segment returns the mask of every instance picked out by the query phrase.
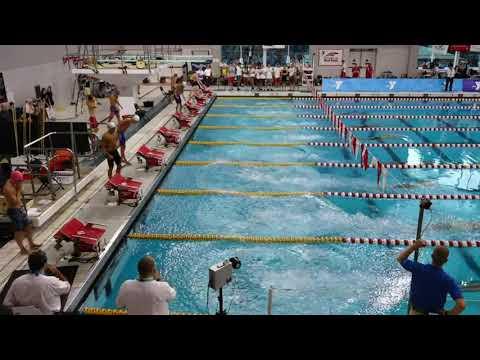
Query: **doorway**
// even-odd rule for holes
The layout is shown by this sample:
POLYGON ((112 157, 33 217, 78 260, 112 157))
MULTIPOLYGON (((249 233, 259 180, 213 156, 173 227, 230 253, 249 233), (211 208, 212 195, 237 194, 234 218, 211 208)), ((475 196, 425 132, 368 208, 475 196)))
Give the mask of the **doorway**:
MULTIPOLYGON (((347 63, 348 67, 352 66, 353 62, 355 62, 361 66, 362 68, 360 73, 360 77, 365 77, 365 65, 368 60, 373 67, 375 74, 376 64, 377 49, 350 49, 349 54, 349 58, 347 63)), ((349 69, 349 76, 351 76, 351 69, 349 69)))

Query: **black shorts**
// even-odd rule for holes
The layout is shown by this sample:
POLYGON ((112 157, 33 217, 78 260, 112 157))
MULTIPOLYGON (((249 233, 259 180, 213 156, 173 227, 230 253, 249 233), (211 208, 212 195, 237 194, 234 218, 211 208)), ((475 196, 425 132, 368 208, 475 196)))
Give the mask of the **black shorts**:
POLYGON ((6 211, 8 216, 12 221, 15 227, 15 231, 24 231, 26 227, 32 223, 30 219, 28 218, 27 214, 23 208, 10 208, 6 211))
POLYGON ((176 95, 174 95, 175 102, 178 104, 181 104, 181 97, 176 95))
POLYGON ((121 164, 121 158, 117 150, 115 150, 112 152, 107 153, 113 156, 113 159, 111 159, 107 157, 107 160, 109 168, 113 168, 114 162, 118 168, 121 164))

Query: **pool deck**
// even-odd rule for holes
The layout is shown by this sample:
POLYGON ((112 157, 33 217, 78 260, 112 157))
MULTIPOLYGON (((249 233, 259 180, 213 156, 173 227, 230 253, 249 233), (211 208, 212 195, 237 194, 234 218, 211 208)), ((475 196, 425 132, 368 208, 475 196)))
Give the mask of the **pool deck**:
MULTIPOLYGON (((42 249, 46 252, 50 263, 58 266, 67 265, 75 265, 79 266, 69 298, 73 298, 81 287, 88 276, 92 267, 101 259, 112 242, 129 219, 134 208, 126 205, 106 204, 107 192, 104 188, 107 178, 107 164, 106 159, 88 174, 90 181, 78 194, 77 199, 72 199, 62 206, 57 213, 52 215, 43 225, 34 232, 34 240, 42 245, 42 249), (55 249, 54 233, 67 221, 72 217, 76 217, 83 221, 97 223, 106 225, 107 230, 103 238, 104 251, 100 254, 100 258, 94 262, 69 262, 69 258, 74 246, 70 243, 64 244, 59 250, 55 249)), ((170 127, 169 121, 175 109, 174 104, 170 104, 156 116, 127 140, 127 158, 132 162, 132 166, 128 166, 122 169, 122 175, 131 177, 143 183, 142 189, 144 193, 153 183, 158 174, 158 169, 153 168, 146 172, 142 164, 137 164, 135 153, 144 143, 152 147, 156 147, 156 130, 164 125, 170 127)), ((0 249, 0 288, 4 285, 6 281, 14 270, 26 268, 26 262, 27 256, 21 255, 15 241, 11 240, 0 249)), ((170 146, 165 149, 170 160, 175 147, 170 146)), ((85 259, 80 259, 87 261, 91 258, 93 254, 86 254, 85 259)))

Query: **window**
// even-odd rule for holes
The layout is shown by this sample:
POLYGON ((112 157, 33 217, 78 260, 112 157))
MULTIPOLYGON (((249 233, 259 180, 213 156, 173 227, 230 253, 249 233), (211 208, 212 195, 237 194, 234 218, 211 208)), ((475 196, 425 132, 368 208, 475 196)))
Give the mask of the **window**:
MULTIPOLYGON (((286 45, 284 49, 267 49, 267 65, 285 65, 286 63, 288 51, 289 52, 291 61, 297 60, 301 61, 305 58, 309 57, 309 45, 290 45, 288 50, 286 45)), ((263 63, 263 49, 262 45, 241 45, 242 49, 242 56, 245 64, 254 64, 263 63)), ((240 45, 222 45, 221 52, 222 62, 229 64, 238 61, 240 57, 240 45)))

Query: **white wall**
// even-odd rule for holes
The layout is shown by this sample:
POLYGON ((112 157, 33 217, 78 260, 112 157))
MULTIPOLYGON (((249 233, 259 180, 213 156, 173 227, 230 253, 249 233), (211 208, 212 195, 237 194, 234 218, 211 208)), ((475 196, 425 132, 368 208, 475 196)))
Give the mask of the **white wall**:
MULTIPOLYGON (((416 57, 418 53, 418 46, 414 45, 310 45, 310 53, 317 53, 321 49, 342 49, 344 52, 344 60, 349 58, 350 49, 377 49, 377 55, 374 75, 377 76, 384 71, 391 71, 396 76, 401 76, 405 74, 409 76, 414 76, 416 73, 415 69, 416 63, 416 57)), ((318 66, 318 58, 315 56, 315 75, 321 74, 320 75, 328 77, 335 77, 340 76, 341 66, 318 66)))
POLYGON ((0 70, 3 74, 7 91, 14 92, 14 99, 18 106, 22 105, 26 99, 35 96, 34 86, 39 85, 42 87, 52 86, 56 104, 63 106, 70 103, 72 87, 74 79, 73 75, 69 72, 68 67, 63 65, 62 57, 65 55, 65 46, 61 45, 0 45, 0 70))

